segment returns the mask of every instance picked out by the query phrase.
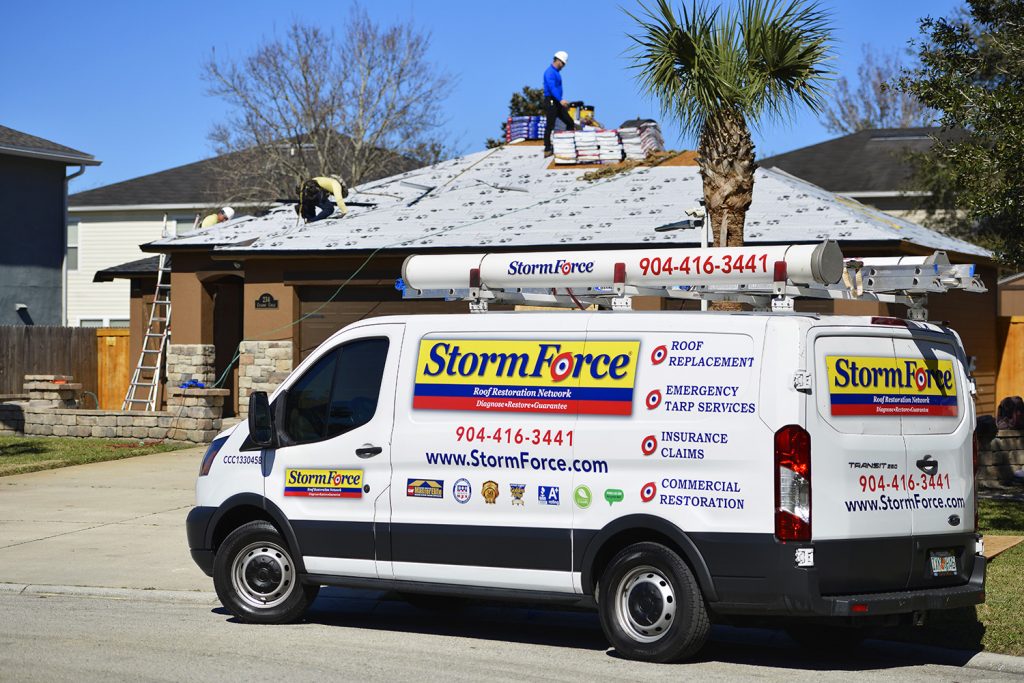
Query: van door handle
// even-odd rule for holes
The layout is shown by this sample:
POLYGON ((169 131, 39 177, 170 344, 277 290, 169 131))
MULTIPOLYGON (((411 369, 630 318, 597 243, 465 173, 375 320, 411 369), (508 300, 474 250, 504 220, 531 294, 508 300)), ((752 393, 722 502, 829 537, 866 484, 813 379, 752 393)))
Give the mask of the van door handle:
POLYGON ((916 465, 921 471, 930 476, 932 476, 936 474, 938 470, 938 461, 933 459, 931 455, 927 455, 923 458, 916 461, 916 465))
POLYGON ((356 448, 355 453, 358 457, 367 458, 375 456, 383 452, 383 448, 378 446, 365 446, 367 447, 356 448))

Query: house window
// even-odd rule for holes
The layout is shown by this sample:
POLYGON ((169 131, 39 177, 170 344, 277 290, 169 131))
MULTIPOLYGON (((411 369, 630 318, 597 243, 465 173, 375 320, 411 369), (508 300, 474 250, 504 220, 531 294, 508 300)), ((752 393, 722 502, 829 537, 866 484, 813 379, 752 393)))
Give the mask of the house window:
POLYGON ((103 327, 103 318, 82 318, 79 322, 80 327, 94 328, 98 328, 103 327))
POLYGON ((130 319, 110 319, 107 327, 112 328, 128 328, 130 325, 130 319))
POLYGON ((68 271, 78 270, 78 244, 79 222, 68 222, 67 229, 66 262, 68 271))

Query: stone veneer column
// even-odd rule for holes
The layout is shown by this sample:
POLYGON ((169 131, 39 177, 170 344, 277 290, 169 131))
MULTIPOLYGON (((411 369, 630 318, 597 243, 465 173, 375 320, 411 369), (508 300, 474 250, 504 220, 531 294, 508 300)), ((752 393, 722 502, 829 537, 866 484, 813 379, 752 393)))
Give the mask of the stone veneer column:
POLYGON ((168 409, 163 415, 169 415, 168 424, 167 439, 197 443, 207 443, 215 437, 221 428, 221 424, 224 402, 231 392, 226 389, 171 388, 169 392, 168 409))
POLYGON ((255 391, 265 391, 269 394, 285 379, 293 368, 293 345, 291 341, 242 341, 240 346, 239 369, 239 418, 247 419, 249 395, 255 391))
POLYGON ((168 388, 177 388, 183 383, 193 379, 202 382, 207 388, 211 387, 216 380, 215 371, 215 346, 211 344, 170 344, 167 349, 166 372, 168 388))

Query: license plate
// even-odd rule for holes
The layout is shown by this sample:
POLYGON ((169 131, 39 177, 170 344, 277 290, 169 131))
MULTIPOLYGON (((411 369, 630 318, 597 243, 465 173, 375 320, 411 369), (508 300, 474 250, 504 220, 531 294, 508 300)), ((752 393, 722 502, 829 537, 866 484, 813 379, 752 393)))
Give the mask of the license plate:
POLYGON ((932 551, 930 554, 930 561, 933 576, 942 576, 953 575, 957 573, 956 556, 948 551, 932 551))

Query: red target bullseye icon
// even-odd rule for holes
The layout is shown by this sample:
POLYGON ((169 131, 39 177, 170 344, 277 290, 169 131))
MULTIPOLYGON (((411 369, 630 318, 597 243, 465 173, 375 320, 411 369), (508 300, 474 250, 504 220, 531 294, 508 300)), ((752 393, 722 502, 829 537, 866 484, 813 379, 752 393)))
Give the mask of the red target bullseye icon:
POLYGON ((645 503, 652 501, 656 495, 657 489, 655 482, 651 481, 642 486, 640 493, 641 500, 645 503))
POLYGON ((657 347, 652 351, 651 356, 651 360, 652 364, 657 365, 663 362, 667 356, 667 350, 666 346, 662 345, 657 347))
POLYGON ((646 396, 646 405, 649 410, 655 409, 661 404, 662 398, 662 393, 658 390, 653 390, 646 396))
POLYGON ((573 355, 569 352, 564 352, 555 357, 552 362, 550 368, 550 372, 551 378, 555 381, 561 381, 569 376, 573 369, 573 355))
POLYGON ((340 486, 342 482, 342 478, 340 474, 336 474, 333 478, 333 481, 336 486, 340 486))
POLYGON ((561 268, 562 274, 567 276, 571 274, 572 270, 572 263, 568 261, 562 262, 561 268))
POLYGON ((647 435, 642 441, 641 449, 644 456, 648 456, 653 454, 657 448, 658 443, 656 437, 653 435, 647 435))
POLYGON ((928 381, 928 377, 926 369, 923 367, 919 367, 914 374, 914 379, 918 390, 922 391, 926 389, 928 381))

